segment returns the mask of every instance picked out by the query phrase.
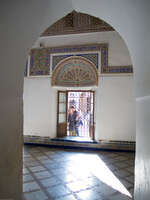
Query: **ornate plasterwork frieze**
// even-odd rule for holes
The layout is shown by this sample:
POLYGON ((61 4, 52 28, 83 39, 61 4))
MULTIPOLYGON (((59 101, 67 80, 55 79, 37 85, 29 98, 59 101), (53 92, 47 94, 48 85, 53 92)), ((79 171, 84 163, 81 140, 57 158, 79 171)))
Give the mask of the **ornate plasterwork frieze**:
POLYGON ((106 44, 90 44, 86 45, 71 46, 59 47, 53 47, 36 49, 32 49, 30 53, 30 65, 29 76, 49 76, 50 74, 50 66, 52 62, 52 71, 55 67, 57 63, 61 61, 61 60, 70 56, 76 55, 77 56, 81 56, 86 58, 95 64, 96 68, 98 69, 100 64, 99 63, 99 57, 100 57, 98 53, 100 53, 102 48, 101 59, 101 67, 106 67, 108 62, 108 57, 107 59, 108 53, 108 45, 106 44))
POLYGON ((94 86, 98 85, 98 74, 95 65, 86 58, 79 56, 72 56, 67 58, 66 58, 57 64, 52 75, 52 86, 57 86, 72 87, 76 87, 81 86, 79 87, 90 86, 94 86))
POLYGON ((42 37, 45 36, 61 35, 72 34, 84 33, 95 32, 114 31, 114 29, 108 24, 102 20, 98 18, 91 16, 87 14, 81 13, 74 11, 73 11, 53 24, 44 31, 41 35, 42 37))
POLYGON ((60 61, 70 56, 81 56, 86 58, 90 61, 94 63, 96 67, 99 71, 99 73, 107 74, 110 73, 131 73, 133 72, 133 68, 130 64, 130 66, 108 66, 108 44, 89 44, 85 45, 70 46, 60 47, 54 47, 44 48, 32 49, 30 53, 29 72, 28 71, 29 76, 50 76, 51 72, 60 61), (98 51, 99 53, 101 55, 98 55, 98 51))
POLYGON ((92 52, 88 53, 74 53, 68 54, 70 53, 66 54, 51 54, 51 58, 50 60, 52 61, 51 66, 51 70, 53 71, 58 63, 66 58, 68 58, 72 56, 78 56, 83 57, 87 59, 93 63, 98 70, 99 66, 99 52, 90 53, 92 52))

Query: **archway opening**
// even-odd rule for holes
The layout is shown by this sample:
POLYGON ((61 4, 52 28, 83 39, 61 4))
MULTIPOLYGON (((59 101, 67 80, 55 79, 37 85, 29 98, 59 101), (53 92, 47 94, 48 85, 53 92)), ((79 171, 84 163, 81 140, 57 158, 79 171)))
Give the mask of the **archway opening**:
MULTIPOLYGON (((89 15, 73 11, 47 29, 36 42, 31 50, 28 60, 29 61, 26 68, 25 75, 24 105, 25 105, 24 127, 25 141, 29 140, 33 138, 32 142, 38 140, 44 141, 47 136, 50 139, 56 137, 58 128, 58 122, 59 118, 58 113, 58 107, 57 91, 69 92, 79 90, 83 91, 88 90, 95 92, 95 114, 93 124, 93 129, 96 141, 103 143, 120 144, 133 144, 135 141, 135 112, 135 100, 133 96, 133 69, 128 50, 124 42, 120 36, 110 25, 99 19, 89 15), (85 60, 92 64, 95 75, 86 74, 91 68, 84 72, 80 64, 82 72, 81 74, 78 69, 74 74, 70 71, 59 70, 61 65, 68 60, 68 65, 61 69, 66 70, 66 67, 72 67, 71 57, 85 60), (81 75, 85 75, 86 79, 81 79, 81 75), (86 81, 87 85, 83 85, 86 81)), ((67 134, 66 128, 68 115, 65 109, 64 120, 59 128, 62 134, 63 130, 67 134)), ((88 64, 86 64, 86 69, 88 68, 88 64)))

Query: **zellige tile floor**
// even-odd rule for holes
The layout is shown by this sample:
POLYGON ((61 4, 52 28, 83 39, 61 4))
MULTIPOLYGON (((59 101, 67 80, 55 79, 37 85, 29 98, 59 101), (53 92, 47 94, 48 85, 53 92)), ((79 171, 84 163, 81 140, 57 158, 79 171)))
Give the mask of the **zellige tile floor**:
POLYGON ((133 199, 134 179, 134 152, 97 151, 93 151, 61 149, 57 149, 49 147, 43 147, 37 146, 25 145, 23 153, 24 162, 23 173, 23 200, 126 200, 133 199))

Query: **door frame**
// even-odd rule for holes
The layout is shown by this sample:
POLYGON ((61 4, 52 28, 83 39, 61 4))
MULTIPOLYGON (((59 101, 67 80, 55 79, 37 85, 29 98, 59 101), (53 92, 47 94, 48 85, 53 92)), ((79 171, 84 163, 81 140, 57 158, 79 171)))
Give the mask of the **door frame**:
MULTIPOLYGON (((66 98, 66 102, 64 102, 66 107, 67 103, 67 95, 65 90, 60 90, 58 91, 57 92, 57 122, 56 127, 57 133, 57 137, 60 137, 67 136, 67 134, 64 134, 67 133, 66 131, 67 129, 67 114, 66 117, 66 121, 63 123, 66 124, 64 128, 65 129, 64 133, 65 132, 63 135, 62 133, 62 136, 59 130, 60 129, 59 116, 59 112, 60 114, 59 109, 60 98, 59 100, 60 96, 59 94, 62 93, 64 93, 66 98)), ((67 112, 67 106, 65 112, 66 114, 67 112)))
POLYGON ((66 133, 64 136, 67 136, 67 118, 68 112, 67 114, 68 108, 68 92, 88 92, 93 93, 93 132, 91 137, 90 138, 94 140, 95 138, 95 91, 93 90, 58 90, 57 93, 57 128, 56 126, 57 133, 57 137, 61 137, 58 135, 59 119, 59 94, 61 93, 65 93, 66 97, 66 125, 65 129, 66 133))

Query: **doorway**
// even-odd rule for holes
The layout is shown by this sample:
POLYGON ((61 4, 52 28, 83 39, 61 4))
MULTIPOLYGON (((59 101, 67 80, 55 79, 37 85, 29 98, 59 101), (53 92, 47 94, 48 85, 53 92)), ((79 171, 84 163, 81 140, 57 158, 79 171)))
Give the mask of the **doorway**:
POLYGON ((58 91, 58 96, 57 117, 57 135, 58 137, 71 136, 94 139, 94 91, 84 90, 85 91, 78 90, 75 90, 71 91, 58 91))

